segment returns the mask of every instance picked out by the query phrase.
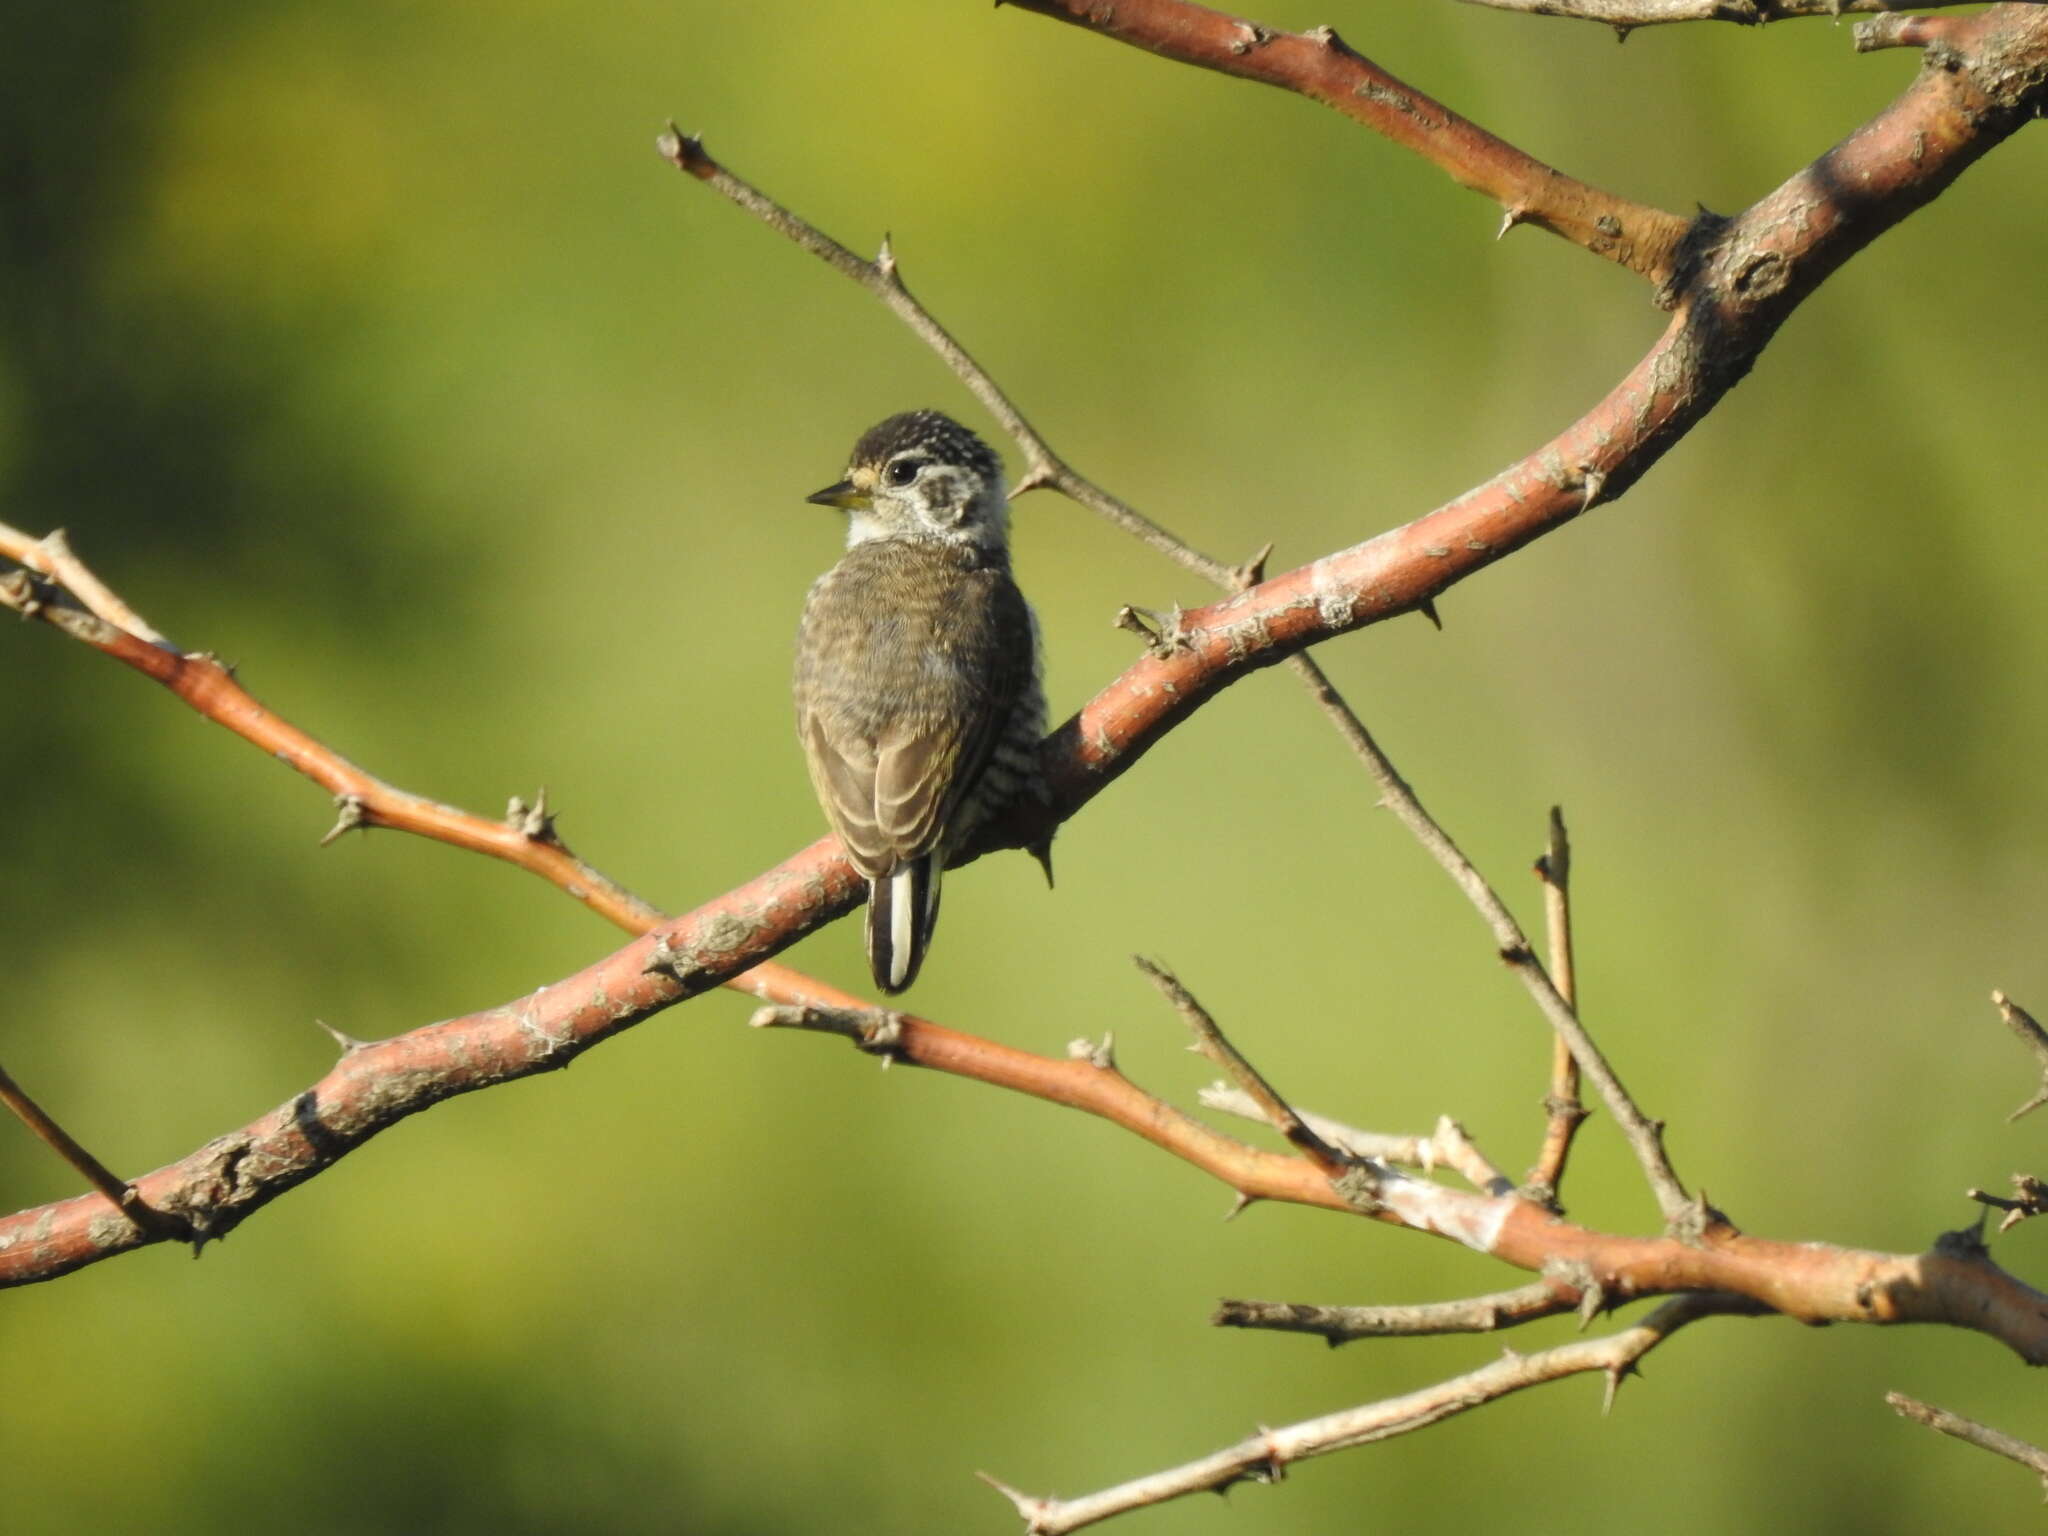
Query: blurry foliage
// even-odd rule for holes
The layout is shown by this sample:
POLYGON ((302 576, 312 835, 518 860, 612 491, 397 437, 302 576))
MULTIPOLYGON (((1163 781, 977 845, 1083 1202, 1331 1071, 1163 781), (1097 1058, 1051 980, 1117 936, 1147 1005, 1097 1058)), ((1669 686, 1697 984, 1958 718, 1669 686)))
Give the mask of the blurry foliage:
MULTIPOLYGON (((922 402, 977 416, 937 365, 867 299, 660 164, 650 144, 666 116, 857 249, 892 233, 907 276, 1079 465, 1221 557, 1277 540, 1276 568, 1408 519, 1530 448, 1609 386, 1662 324, 1637 284, 1535 232, 1492 243, 1493 210, 1333 115, 1014 13, 938 0, 428 7, 16 5, 0 67, 0 518, 70 529, 89 560, 181 643, 227 654, 266 701, 398 783, 486 811, 545 782, 578 851, 672 908, 727 887, 818 832, 785 702, 788 639, 805 583, 833 557, 834 528, 801 502, 871 419, 922 402)), ((1305 1212, 1261 1209, 1222 1227, 1226 1193, 1100 1125, 738 1026, 746 1005, 720 996, 669 1014, 559 1076, 448 1105, 382 1139, 194 1263, 161 1249, 0 1299, 0 1453, 11 1536, 81 1529, 211 1532, 281 1515, 306 1532, 1008 1530, 971 1468, 1070 1492, 1471 1366, 1499 1340, 1317 1347, 1207 1329, 1217 1294, 1402 1302, 1509 1283, 1462 1250, 1305 1212)), ((2039 1160, 1999 1118, 2026 1082, 1984 994, 2048 999, 2039 899, 2048 612, 2038 600, 2044 139, 2024 134, 1828 284, 1735 395, 1630 496, 1449 595, 1443 635, 1410 619, 1322 653, 1427 800, 1531 917, 1543 809, 1561 799, 1576 831, 1588 1016, 1695 1179, 1755 1231, 1910 1249, 1965 1216, 1958 1190, 2039 1160)), ((317 851, 326 811, 305 785, 102 660, 28 627, 0 655, 0 787, 8 813, 0 1057, 117 1167, 151 1167, 287 1097, 327 1064, 314 1016, 374 1037, 520 994, 617 942, 569 901, 482 861, 380 835, 317 851)), ((1317 1108, 1393 1131, 1454 1111, 1511 1168, 1533 1152, 1546 1040, 1458 900, 1384 816, 1333 739, 1278 672, 1233 688, 1065 832, 1056 894, 1011 858, 960 875, 918 1009, 1039 1051, 1112 1028, 1139 1079, 1185 1099, 1203 1077, 1125 954, 1163 955, 1275 1078, 1317 1108)), ((2040 1437, 2032 1384, 1980 1338, 1759 1324, 1696 1329, 1601 1421, 1595 1384, 1565 1385, 1258 1490, 1139 1518, 1162 1531, 1611 1530, 1904 1530, 2024 1519, 2025 1484, 1893 1421, 1877 1394, 1897 1385, 2040 1437)), ((1730 209, 1763 192, 1895 94, 1916 63, 1820 24, 1636 34, 1420 4, 1260 19, 1336 23, 1359 48, 1536 154, 1635 197, 1730 209)), ((1044 616, 1055 707, 1076 705, 1131 654, 1109 614, 1203 595, 1066 504, 1020 506, 1020 569, 1044 616)), ((1569 1194, 1584 1219, 1641 1229, 1652 1211, 1597 1121, 1569 1194)), ((0 1125, 0 1179, 11 1207, 70 1192, 54 1161, 0 1125)), ((840 924, 792 958, 857 985, 852 928, 840 924)), ((2040 1232, 1999 1245, 2038 1272, 2040 1232)))

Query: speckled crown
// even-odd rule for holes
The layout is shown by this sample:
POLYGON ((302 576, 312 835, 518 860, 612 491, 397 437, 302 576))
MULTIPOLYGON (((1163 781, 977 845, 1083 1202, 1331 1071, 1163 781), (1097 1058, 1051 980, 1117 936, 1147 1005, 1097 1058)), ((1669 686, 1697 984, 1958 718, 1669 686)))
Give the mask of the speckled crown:
POLYGON ((866 432, 855 445, 850 463, 878 468, 907 449, 919 449, 931 454, 935 460, 971 469, 990 481, 1001 473, 1000 459, 977 435, 939 411, 924 409, 892 415, 866 432))

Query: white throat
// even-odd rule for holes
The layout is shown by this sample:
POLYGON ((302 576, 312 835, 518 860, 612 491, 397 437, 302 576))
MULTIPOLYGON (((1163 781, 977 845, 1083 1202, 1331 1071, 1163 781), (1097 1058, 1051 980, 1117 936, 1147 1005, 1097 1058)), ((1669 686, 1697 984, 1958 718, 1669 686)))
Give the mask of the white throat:
POLYGON ((848 548, 878 540, 890 539, 949 544, 998 553, 1007 551, 1008 525, 1006 488, 998 480, 991 497, 985 495, 962 515, 953 515, 950 509, 937 515, 923 505, 897 502, 850 510, 846 543, 848 548))

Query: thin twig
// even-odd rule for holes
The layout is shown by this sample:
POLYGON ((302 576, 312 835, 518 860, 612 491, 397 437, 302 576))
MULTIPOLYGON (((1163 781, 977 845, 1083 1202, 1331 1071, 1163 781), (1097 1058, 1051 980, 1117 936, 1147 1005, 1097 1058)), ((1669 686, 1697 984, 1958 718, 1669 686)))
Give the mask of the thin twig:
POLYGON ((659 152, 677 168, 712 188, 878 298, 940 357, 1024 452, 1028 469, 1013 489, 1016 493, 1051 485, 1190 571, 1226 588, 1230 585, 1230 568, 1204 555, 1135 510, 1085 480, 1064 463, 976 360, 909 292, 886 239, 876 261, 866 261, 711 158, 699 138, 681 133, 672 122, 656 143, 659 152))
POLYGON ((1974 1187, 1966 1191, 1967 1197, 1989 1207, 2002 1210, 2006 1213, 1996 1229, 2001 1235, 2025 1220, 2048 1213, 2048 1182, 2030 1174, 2016 1173, 2010 1176, 2015 1195, 2011 1198, 2002 1197, 1974 1187))
POLYGON ((57 528, 38 539, 0 522, 0 553, 68 590, 87 611, 106 622, 149 643, 168 649, 175 648, 92 572, 71 549, 65 529, 57 528))
POLYGON ((1886 1393, 1886 1402, 1902 1416, 2028 1467, 2041 1479, 2044 1495, 2048 1495, 2048 1451, 2000 1431, 1897 1392, 1886 1393))
MULTIPOLYGON (((1514 1185, 1479 1149, 1461 1125, 1448 1116, 1440 1117, 1433 1132, 1426 1138, 1369 1132, 1305 1110, 1294 1111, 1325 1142, 1347 1154, 1392 1166, 1416 1167, 1428 1172, 1439 1166, 1451 1168, 1475 1188, 1493 1196, 1514 1194, 1514 1185)), ((1207 1108, 1270 1124, 1265 1111, 1250 1093, 1218 1082, 1198 1090, 1198 1100, 1207 1108)))
POLYGON ((1322 1337, 1333 1346, 1365 1338, 1490 1332, 1573 1311, 1579 1304, 1579 1291, 1562 1280, 1544 1278, 1508 1291, 1453 1301, 1405 1306, 1332 1306, 1236 1299, 1223 1299, 1210 1319, 1215 1326, 1308 1334, 1322 1337))
POLYGON ((26 1093, 4 1068, 0 1068, 0 1102, 13 1112, 33 1134, 54 1150, 66 1163, 143 1232, 159 1237, 180 1238, 188 1235, 183 1226, 149 1207, 134 1187, 111 1172, 66 1131, 26 1093))
MULTIPOLYGON (((1560 1189, 1573 1138, 1588 1115, 1580 1099, 1579 1069, 1568 1039, 1557 1033, 1553 1038, 1551 1086, 1544 1103, 1546 1122, 1544 1139, 1525 1186, 1528 1196, 1561 1210, 1560 1189)), ((1547 847, 1534 868, 1544 888, 1549 974, 1565 1002, 1577 1013, 1579 1008, 1574 959, 1569 888, 1571 852, 1561 807, 1551 808, 1547 847)))
POLYGON ((2001 991, 1993 991, 1992 999, 2002 1018, 2013 1032, 2034 1054, 2041 1067, 2043 1084, 2036 1094, 2007 1116, 2008 1123, 2016 1120, 2048 1101, 2048 1033, 2031 1015, 2001 991))
MULTIPOLYGON (((242 737, 328 791, 338 807, 338 820, 321 841, 330 843, 351 830, 377 828, 401 831, 499 859, 543 878, 630 934, 646 934, 665 920, 664 913, 574 854, 559 836, 543 790, 531 807, 515 796, 503 821, 491 820, 398 788, 369 773, 317 738, 268 711, 243 685, 234 672, 209 653, 185 653, 153 629, 130 630, 127 621, 141 622, 124 600, 72 553, 60 530, 41 539, 0 523, 0 553, 54 584, 31 590, 19 575, 0 579, 0 605, 34 616, 153 679, 205 717, 242 737)), ((817 984, 801 973, 771 961, 726 983, 766 1001, 797 1004, 814 994, 817 984)))
POLYGON ((1025 1521, 1028 1536, 1060 1536, 1133 1509, 1155 1505, 1193 1493, 1224 1490, 1240 1482, 1277 1482, 1293 1462, 1406 1434, 1528 1388, 1578 1374, 1597 1372, 1607 1377, 1609 1407, 1619 1385, 1645 1354, 1688 1324, 1712 1316, 1755 1313, 1755 1304, 1733 1296, 1683 1296, 1662 1304, 1639 1323, 1598 1340, 1580 1340, 1527 1356, 1513 1353, 1474 1371, 1416 1392, 1267 1431, 1207 1457, 1083 1497, 1068 1499, 1028 1496, 983 1474, 984 1479, 1007 1497, 1025 1521))
POLYGON ((1382 793, 1381 801, 1424 847, 1478 911, 1493 936, 1499 956, 1517 976, 1597 1090, 1632 1147, 1667 1223, 1677 1223, 1693 1207, 1662 1146, 1662 1125, 1642 1113, 1533 952, 1519 925, 1490 885, 1425 808, 1348 704, 1331 689, 1319 699, 1382 793))
MULTIPOLYGON (((1907 8, 1909 0, 1465 0, 1489 8, 1598 23, 1613 27, 1624 37, 1635 28, 1686 22, 1723 22, 1747 26, 1804 18, 1838 18, 1843 14, 1883 12, 1907 8)), ((1972 0, 1910 0, 1917 7, 1966 4, 1972 0)))
POLYGON ((1330 1145, 1306 1122, 1227 1039, 1211 1016, 1176 977, 1159 963, 1134 955, 1134 964, 1158 989, 1185 1022, 1196 1039, 1191 1048, 1227 1071, 1242 1091, 1257 1107, 1260 1117, 1334 1180, 1359 1172, 1362 1165, 1330 1145))
MULTIPOLYGON (((58 590, 34 598, 34 616, 153 679, 201 714, 248 741, 326 790, 341 808, 341 820, 328 838, 350 829, 380 827, 409 832, 473 852, 483 853, 538 873, 629 933, 643 933, 663 919, 660 911, 574 856, 555 834, 549 817, 542 837, 523 807, 510 821, 493 821, 397 788, 372 775, 312 735, 271 712, 245 688, 233 671, 209 653, 184 653, 168 641, 134 633, 83 602, 74 608, 65 601, 84 580, 120 611, 126 608, 99 579, 75 563, 58 590)), ((0 555, 22 561, 45 542, 0 523, 0 555)), ((25 608, 17 577, 0 581, 0 607, 25 608)))

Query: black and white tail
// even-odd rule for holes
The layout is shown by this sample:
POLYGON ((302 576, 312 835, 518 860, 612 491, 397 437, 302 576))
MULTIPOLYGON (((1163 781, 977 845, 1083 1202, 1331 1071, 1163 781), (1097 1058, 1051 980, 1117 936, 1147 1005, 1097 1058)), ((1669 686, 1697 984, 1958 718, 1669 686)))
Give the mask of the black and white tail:
POLYGON ((893 995, 904 991, 914 982, 935 926, 940 896, 940 858, 929 854, 898 867, 892 874, 871 882, 865 929, 866 947, 874 980, 882 992, 893 995))

